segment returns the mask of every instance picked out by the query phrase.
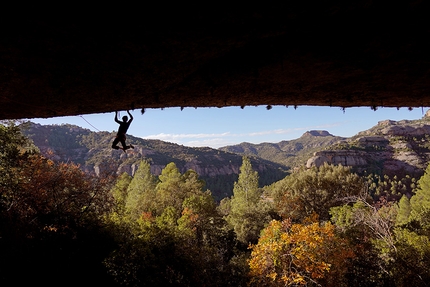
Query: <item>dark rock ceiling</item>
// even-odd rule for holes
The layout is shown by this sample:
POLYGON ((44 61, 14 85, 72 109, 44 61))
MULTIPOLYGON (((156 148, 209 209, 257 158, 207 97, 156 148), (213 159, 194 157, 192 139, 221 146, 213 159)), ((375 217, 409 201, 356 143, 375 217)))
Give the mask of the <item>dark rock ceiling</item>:
POLYGON ((274 5, 256 4, 222 6, 221 2, 205 2, 205 6, 177 6, 95 7, 51 7, 45 10, 38 6, 7 10, 3 9, 0 24, 0 119, 33 118, 108 112, 116 110, 173 107, 213 107, 259 105, 305 105, 351 107, 356 106, 383 107, 411 107, 430 106, 430 11, 428 1, 297 1, 274 5))

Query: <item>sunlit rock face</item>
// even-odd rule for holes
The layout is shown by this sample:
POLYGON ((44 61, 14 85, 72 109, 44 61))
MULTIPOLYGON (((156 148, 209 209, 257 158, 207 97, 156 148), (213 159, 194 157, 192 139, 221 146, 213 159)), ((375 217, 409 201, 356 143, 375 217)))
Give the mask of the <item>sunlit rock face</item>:
POLYGON ((282 1, 286 4, 255 4, 203 7, 172 6, 149 9, 127 9, 100 7, 96 9, 77 7, 54 12, 29 5, 27 13, 22 8, 9 10, 0 21, 0 119, 44 117, 110 112, 116 110, 171 107, 212 107, 262 105, 313 105, 346 107, 363 106, 417 107, 430 105, 430 48, 428 23, 429 7, 428 1, 395 1, 385 4, 378 1, 282 1))
POLYGON ((355 151, 350 151, 341 150, 337 151, 328 151, 316 152, 313 157, 308 160, 306 166, 308 168, 315 166, 319 167, 325 163, 336 165, 351 166, 355 167, 358 166, 364 166, 368 165, 367 159, 366 161, 367 156, 365 152, 355 151))
POLYGON ((430 155, 428 144, 430 133, 430 119, 428 111, 421 120, 408 121, 410 120, 395 121, 389 120, 380 122, 369 130, 363 131, 353 138, 340 142, 331 150, 320 151, 315 153, 306 163, 306 168, 318 167, 326 163, 337 165, 350 166, 358 171, 379 172, 386 174, 405 174, 414 175, 419 173, 426 168, 430 159, 430 155))

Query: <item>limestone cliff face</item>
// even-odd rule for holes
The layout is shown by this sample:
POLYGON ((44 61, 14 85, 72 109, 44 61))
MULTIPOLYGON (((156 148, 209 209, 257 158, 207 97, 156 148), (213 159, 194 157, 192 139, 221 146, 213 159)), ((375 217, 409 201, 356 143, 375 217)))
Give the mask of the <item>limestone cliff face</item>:
MULTIPOLYGON (((238 174, 241 164, 241 157, 235 156, 235 161, 227 160, 222 157, 213 158, 215 157, 210 154, 204 156, 204 160, 200 160, 196 158, 191 157, 187 160, 178 160, 177 158, 169 157, 170 161, 166 159, 167 157, 160 152, 146 148, 137 147, 133 150, 129 150, 125 153, 119 151, 111 150, 107 153, 106 159, 93 164, 84 164, 83 167, 86 171, 93 172, 98 175, 107 169, 114 167, 117 174, 121 174, 125 172, 132 176, 137 171, 141 159, 146 159, 150 161, 150 165, 151 173, 155 175, 160 175, 166 164, 171 161, 175 163, 179 170, 183 173, 191 169, 195 171, 201 176, 214 177, 224 175, 238 174), (115 163, 112 167, 106 166, 107 158, 111 158, 115 163)), ((267 170, 267 166, 264 164, 259 164, 254 166, 254 170, 262 171, 267 170)), ((98 155, 92 155, 87 158, 95 157, 98 155)))
POLYGON ((400 173, 411 174, 421 173, 427 166, 430 161, 430 120, 426 113, 423 119, 415 121, 394 121, 388 120, 379 122, 376 126, 368 130, 361 132, 356 136, 344 141, 340 141, 329 150, 320 151, 315 153, 306 163, 306 167, 320 166, 325 163, 348 166, 354 167, 357 170, 362 172, 366 171, 370 172, 379 171, 388 174, 396 174, 400 173))
POLYGON ((365 158, 367 153, 359 151, 347 151, 340 150, 338 151, 328 151, 316 152, 313 157, 308 160, 306 165, 309 169, 313 166, 320 166, 327 162, 328 163, 336 165, 340 164, 346 166, 364 166, 368 164, 365 158))
POLYGON ((426 134, 430 134, 430 119, 427 115, 422 120, 418 121, 414 121, 406 120, 395 122, 397 121, 387 120, 378 122, 378 125, 375 127, 366 131, 360 132, 359 135, 364 135, 377 134, 385 137, 396 136, 420 136, 426 134))

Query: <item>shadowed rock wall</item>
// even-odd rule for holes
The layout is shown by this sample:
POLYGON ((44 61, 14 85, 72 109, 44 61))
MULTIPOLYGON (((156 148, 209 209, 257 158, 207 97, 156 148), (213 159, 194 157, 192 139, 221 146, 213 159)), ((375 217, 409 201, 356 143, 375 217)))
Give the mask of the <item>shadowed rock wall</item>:
POLYGON ((46 117, 108 112, 129 109, 173 107, 210 107, 261 105, 312 105, 345 107, 360 106, 414 107, 430 106, 429 6, 426 1, 311 1, 290 1, 286 4, 255 4, 223 6, 219 3, 204 6, 124 7, 50 7, 46 9, 35 5, 6 10, 0 21, 0 119, 46 117))

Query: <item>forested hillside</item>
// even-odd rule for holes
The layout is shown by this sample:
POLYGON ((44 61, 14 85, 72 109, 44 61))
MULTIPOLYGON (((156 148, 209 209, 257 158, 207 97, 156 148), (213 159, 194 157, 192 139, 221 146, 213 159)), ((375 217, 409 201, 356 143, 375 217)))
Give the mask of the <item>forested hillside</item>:
MULTIPOLYGON (((141 160, 146 159, 150 164, 151 170, 155 175, 159 175, 164 167, 173 161, 181 172, 185 172, 190 169, 195 170, 206 183, 206 187, 211 190, 214 197, 218 200, 231 195, 234 181, 237 179, 242 159, 241 155, 205 147, 199 148, 194 148, 157 140, 147 140, 128 135, 128 141, 136 147, 125 152, 111 148, 111 144, 117 133, 111 132, 95 132, 72 125, 43 125, 28 123, 22 126, 23 131, 35 144, 41 150, 42 154, 56 161, 78 163, 84 171, 99 173, 105 170, 114 170, 119 174, 126 172, 131 176, 135 173, 141 160)), ((277 163, 254 156, 251 159, 254 169, 260 173, 259 186, 264 186, 283 178, 287 173, 287 167, 277 163)))

